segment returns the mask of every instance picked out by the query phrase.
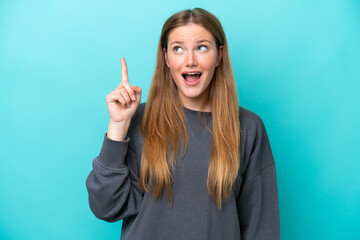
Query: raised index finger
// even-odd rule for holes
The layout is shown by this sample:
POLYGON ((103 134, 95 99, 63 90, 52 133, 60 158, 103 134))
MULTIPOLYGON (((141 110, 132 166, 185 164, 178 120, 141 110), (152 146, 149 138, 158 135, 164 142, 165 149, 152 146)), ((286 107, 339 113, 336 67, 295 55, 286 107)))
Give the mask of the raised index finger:
POLYGON ((128 75, 127 66, 126 62, 124 58, 121 58, 121 65, 122 71, 121 78, 122 80, 120 81, 124 82, 128 82, 128 75))

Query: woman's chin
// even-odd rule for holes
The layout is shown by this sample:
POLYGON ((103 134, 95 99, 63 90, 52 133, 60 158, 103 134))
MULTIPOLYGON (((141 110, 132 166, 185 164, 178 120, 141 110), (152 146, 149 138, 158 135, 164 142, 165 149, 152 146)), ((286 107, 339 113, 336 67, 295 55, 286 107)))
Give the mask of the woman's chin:
POLYGON ((193 89, 192 91, 188 91, 182 92, 179 93, 180 97, 183 101, 184 102, 199 102, 203 100, 204 94, 201 94, 201 91, 193 89))

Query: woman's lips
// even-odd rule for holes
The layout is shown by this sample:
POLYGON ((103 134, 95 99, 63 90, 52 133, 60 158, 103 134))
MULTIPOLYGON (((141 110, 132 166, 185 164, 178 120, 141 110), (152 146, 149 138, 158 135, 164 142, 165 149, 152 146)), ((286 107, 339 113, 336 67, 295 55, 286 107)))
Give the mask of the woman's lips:
POLYGON ((184 81, 186 85, 191 86, 198 84, 200 82, 201 76, 202 74, 199 72, 187 72, 183 74, 182 74, 184 81))

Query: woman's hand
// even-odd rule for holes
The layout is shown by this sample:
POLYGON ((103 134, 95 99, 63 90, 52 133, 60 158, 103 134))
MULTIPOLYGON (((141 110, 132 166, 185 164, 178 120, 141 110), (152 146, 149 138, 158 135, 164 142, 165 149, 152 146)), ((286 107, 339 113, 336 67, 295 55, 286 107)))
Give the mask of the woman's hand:
POLYGON ((141 99, 141 88, 129 84, 127 66, 124 58, 121 58, 122 73, 121 76, 121 83, 116 87, 114 91, 110 92, 106 97, 107 106, 110 118, 108 132, 108 137, 114 140, 124 140, 131 120, 136 110, 140 103, 141 99))

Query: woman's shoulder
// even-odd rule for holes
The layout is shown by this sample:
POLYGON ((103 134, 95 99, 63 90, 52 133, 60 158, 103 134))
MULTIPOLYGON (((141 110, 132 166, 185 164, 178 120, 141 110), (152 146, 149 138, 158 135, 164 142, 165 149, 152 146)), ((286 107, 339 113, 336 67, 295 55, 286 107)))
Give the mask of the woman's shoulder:
POLYGON ((243 107, 239 106, 239 117, 241 129, 244 130, 257 129, 255 128, 261 127, 261 129, 264 125, 264 124, 260 116, 256 113, 250 110, 243 107))
POLYGON ((246 108, 240 106, 239 109, 239 115, 240 123, 242 126, 246 126, 248 127, 254 125, 258 125, 256 124, 262 123, 262 120, 260 116, 256 113, 246 108))

